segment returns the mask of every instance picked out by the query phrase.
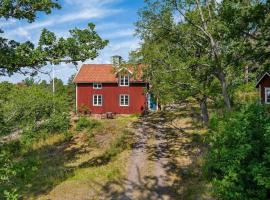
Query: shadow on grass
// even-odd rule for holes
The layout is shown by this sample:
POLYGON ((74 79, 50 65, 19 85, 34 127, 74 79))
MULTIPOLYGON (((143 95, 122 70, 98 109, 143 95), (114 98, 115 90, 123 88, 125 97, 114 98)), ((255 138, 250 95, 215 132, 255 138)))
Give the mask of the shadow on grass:
MULTIPOLYGON (((127 200, 131 199, 140 200, 158 200, 173 199, 177 200, 202 199, 212 199, 207 193, 208 188, 207 183, 204 179, 202 174, 201 163, 200 163, 206 147, 202 143, 203 139, 204 139, 202 135, 195 133, 188 133, 184 130, 174 128, 165 125, 176 118, 191 117, 186 113, 153 113, 143 117, 138 121, 133 124, 134 128, 143 127, 143 133, 153 137, 158 141, 158 144, 147 144, 146 148, 148 159, 156 163, 160 163, 166 174, 148 175, 142 177, 138 180, 128 180, 124 179, 119 181, 112 181, 105 184, 102 188, 106 199, 127 200)), ((190 129, 195 130, 201 127, 191 123, 190 129)), ((140 144, 135 146, 134 148, 141 148, 140 144)))
MULTIPOLYGON (((42 194, 46 194, 50 192, 54 187, 71 176, 73 176, 75 168, 70 166, 66 166, 66 164, 72 162, 72 160, 76 160, 76 158, 79 154, 84 153, 84 149, 71 146, 76 142, 72 139, 66 139, 66 140, 54 143, 54 144, 42 146, 43 147, 31 151, 19 157, 15 165, 18 173, 11 179, 18 189, 19 195, 24 199, 34 198, 42 194)), ((2 186, 5 187, 5 185, 2 186)))

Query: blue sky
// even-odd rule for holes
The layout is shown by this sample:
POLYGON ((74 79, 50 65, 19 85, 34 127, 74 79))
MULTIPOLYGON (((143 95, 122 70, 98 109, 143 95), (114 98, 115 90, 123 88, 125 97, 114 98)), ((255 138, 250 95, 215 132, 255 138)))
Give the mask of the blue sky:
MULTIPOLYGON (((84 63, 110 63, 110 59, 112 55, 120 55, 127 60, 128 54, 132 49, 136 49, 139 45, 139 40, 134 35, 134 23, 137 21, 138 17, 137 13, 139 8, 143 7, 143 0, 59 0, 62 7, 62 10, 55 10, 49 15, 39 14, 38 18, 35 22, 30 24, 25 21, 20 21, 12 19, 7 21, 3 19, 0 20, 0 27, 5 31, 4 36, 17 41, 25 41, 29 40, 37 44, 37 42, 42 29, 45 28, 56 33, 57 36, 68 36, 68 30, 75 28, 85 28, 89 22, 95 23, 97 31, 103 39, 107 39, 111 42, 105 49, 101 51, 100 56, 93 61, 89 60, 84 63)), ((61 78, 65 83, 70 76, 76 72, 75 66, 71 64, 62 64, 55 67, 55 74, 57 78, 61 78)), ((0 81, 18 82, 26 78, 26 77, 20 74, 16 74, 10 77, 0 77, 0 81)), ((48 80, 51 78, 47 75, 40 74, 34 78, 38 81, 43 79, 48 80)), ((46 66, 42 71, 50 71, 51 66, 46 66)))

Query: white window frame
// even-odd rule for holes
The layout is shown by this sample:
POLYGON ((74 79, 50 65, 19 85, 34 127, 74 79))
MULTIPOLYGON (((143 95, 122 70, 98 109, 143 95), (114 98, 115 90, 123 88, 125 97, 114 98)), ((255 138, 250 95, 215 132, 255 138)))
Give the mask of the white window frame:
POLYGON ((265 104, 270 104, 270 101, 267 101, 267 91, 269 90, 270 92, 270 87, 266 87, 265 90, 265 104))
POLYGON ((101 107, 103 104, 103 95, 99 94, 94 94, 92 98, 92 100, 93 106, 97 107, 101 107), (101 100, 101 104, 99 104, 99 97, 101 100), (95 97, 97 97, 97 100, 95 104, 95 101, 95 97))
POLYGON ((130 84, 130 79, 129 75, 120 75, 119 78, 119 86, 128 87, 130 84), (123 83, 122 85, 122 81, 123 79, 123 83))
POLYGON ((122 107, 129 107, 130 103, 130 95, 126 94, 120 94, 119 97, 119 105, 122 107), (121 100, 122 96, 124 99, 124 104, 122 104, 121 100), (126 105, 125 103, 125 99, 126 101, 125 97, 127 97, 127 101, 128 100, 126 105))
POLYGON ((102 83, 93 83, 93 89, 102 89, 102 83))

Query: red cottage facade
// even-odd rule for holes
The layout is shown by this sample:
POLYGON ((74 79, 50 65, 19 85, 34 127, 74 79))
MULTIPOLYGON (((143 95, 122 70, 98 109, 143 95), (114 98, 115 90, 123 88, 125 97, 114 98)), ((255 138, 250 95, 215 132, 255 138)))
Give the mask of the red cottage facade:
POLYGON ((256 85, 257 88, 259 88, 260 98, 261 103, 266 104, 270 104, 270 74, 266 72, 259 80, 256 85))
POLYGON ((147 107, 147 96, 145 88, 146 88, 147 84, 142 80, 141 76, 136 73, 130 68, 121 68, 115 67, 111 64, 84 64, 80 69, 74 79, 74 83, 76 84, 76 107, 78 111, 82 111, 82 109, 87 109, 93 114, 100 114, 110 112, 117 114, 125 114, 142 113, 147 107))

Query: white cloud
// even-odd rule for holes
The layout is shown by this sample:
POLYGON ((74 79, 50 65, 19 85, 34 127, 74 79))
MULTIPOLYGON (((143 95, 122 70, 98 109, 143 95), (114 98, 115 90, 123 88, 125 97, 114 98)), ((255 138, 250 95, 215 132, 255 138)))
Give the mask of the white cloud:
POLYGON ((28 39, 29 41, 31 38, 31 37, 30 33, 21 27, 18 27, 20 28, 16 28, 18 29, 16 30, 18 35, 19 35, 28 39))
MULTIPOLYGON (((108 17, 126 11, 117 7, 117 3, 118 3, 124 0, 64 0, 63 8, 61 12, 59 12, 64 14, 54 14, 47 16, 42 20, 38 20, 32 24, 22 23, 9 24, 15 28, 11 29, 6 29, 5 36, 21 41, 27 39, 36 42, 40 34, 41 29, 49 27, 57 36, 62 36, 66 37, 69 33, 68 31, 70 24, 73 27, 89 19, 96 19, 96 29, 103 39, 110 39, 110 44, 100 52, 100 54, 96 59, 83 62, 86 63, 111 63, 111 56, 116 55, 120 55, 127 60, 129 52, 139 47, 139 40, 133 37, 134 31, 132 24, 129 20, 119 20, 115 17, 112 18, 108 17), (106 21, 103 19, 106 18, 106 21)), ((71 64, 61 64, 55 67, 55 74, 57 78, 61 78, 66 83, 69 77, 76 72, 75 66, 71 64)), ((18 82, 26 77, 17 74, 11 77, 0 77, 0 81, 7 80, 14 82, 18 82)), ((36 79, 42 79, 49 80, 49 76, 40 73, 36 79)), ((50 72, 51 66, 46 66, 41 70, 50 72)), ((0 25, 1 27, 1 20, 0 25)))
POLYGON ((15 24, 17 21, 16 19, 7 19, 9 20, 4 19, 0 19, 0 27, 4 27, 15 24))
POLYGON ((108 22, 104 23, 96 24, 96 30, 101 31, 107 30, 111 30, 119 28, 130 27, 130 25, 128 24, 123 24, 112 22, 108 22))
POLYGON ((66 3, 73 5, 78 5, 82 7, 99 7, 112 3, 116 3, 122 0, 65 0, 66 3))
POLYGON ((134 30, 132 29, 121 29, 123 30, 119 30, 114 32, 103 34, 102 35, 103 38, 109 39, 113 39, 120 38, 128 36, 133 36, 134 34, 134 30))
POLYGON ((112 44, 109 46, 113 53, 113 51, 116 51, 123 50, 129 52, 131 50, 133 50, 139 47, 139 41, 138 39, 134 39, 134 40, 123 41, 123 42, 112 44))
POLYGON ((53 16, 49 17, 49 19, 39 22, 37 22, 20 27, 13 30, 7 33, 11 36, 17 35, 22 36, 30 35, 30 33, 29 32, 34 30, 57 25, 65 23, 67 23, 82 20, 98 18, 102 18, 106 16, 115 14, 121 12, 121 10, 115 10, 117 9, 111 10, 105 9, 99 8, 101 9, 92 8, 90 9, 86 9, 79 12, 75 12, 58 16, 53 16))

